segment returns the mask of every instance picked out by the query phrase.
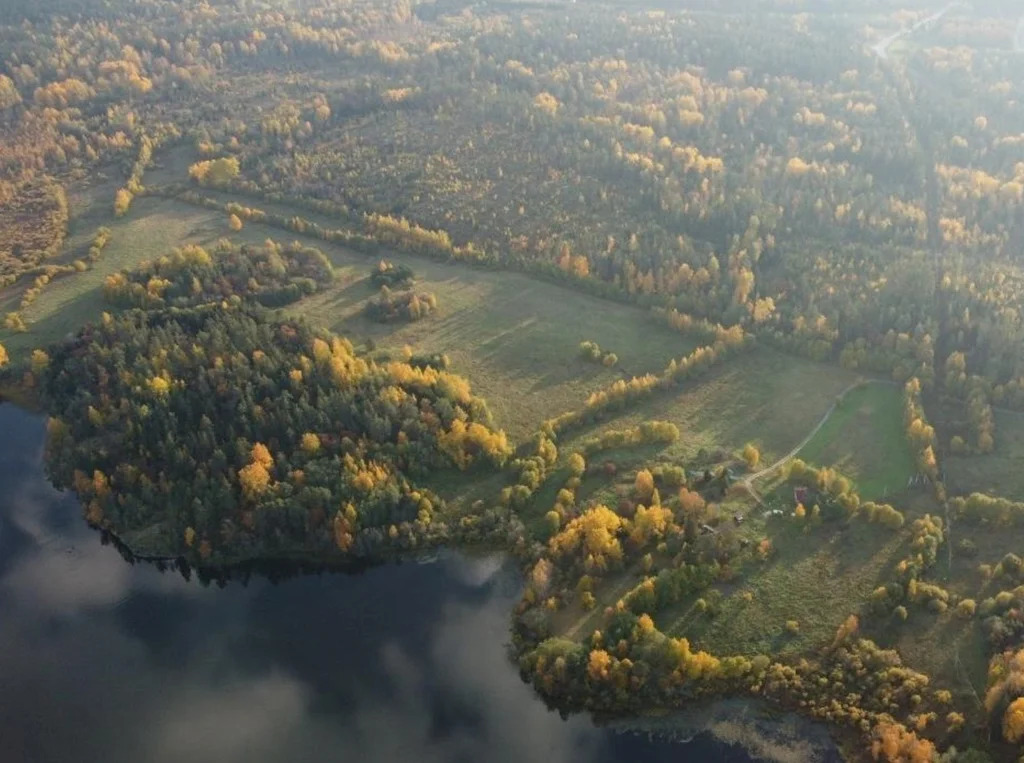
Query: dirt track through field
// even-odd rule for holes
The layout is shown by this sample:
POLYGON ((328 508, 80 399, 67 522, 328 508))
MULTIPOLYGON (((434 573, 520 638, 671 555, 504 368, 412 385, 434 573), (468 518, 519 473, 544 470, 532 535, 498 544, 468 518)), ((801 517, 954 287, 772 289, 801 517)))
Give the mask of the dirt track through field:
POLYGON ((743 480, 743 485, 760 504, 764 502, 756 491, 753 484, 756 480, 760 479, 776 471, 796 456, 821 430, 838 405, 849 392, 863 384, 882 384, 891 385, 895 382, 880 380, 866 380, 853 383, 843 390, 818 422, 804 438, 793 449, 769 466, 753 474, 746 476, 743 480))

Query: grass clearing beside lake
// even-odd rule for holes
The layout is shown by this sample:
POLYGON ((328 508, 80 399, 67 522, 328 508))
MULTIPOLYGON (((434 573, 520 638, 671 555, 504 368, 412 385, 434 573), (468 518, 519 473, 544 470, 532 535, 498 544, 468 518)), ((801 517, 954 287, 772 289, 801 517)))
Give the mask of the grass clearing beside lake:
POLYGON ((768 523, 764 533, 772 540, 776 553, 768 562, 749 562, 741 579, 730 585, 716 616, 694 615, 675 622, 672 635, 686 636, 700 648, 711 649, 717 654, 801 654, 830 643, 839 625, 851 614, 859 612, 870 592, 890 577, 891 568, 901 559, 901 548, 908 536, 907 529, 896 533, 859 521, 850 524, 832 523, 806 529, 788 516, 768 523), (799 626, 795 633, 786 632, 787 621, 795 621, 799 626), (749 601, 744 598, 743 591, 751 594, 749 601))
MULTIPOLYGON (((169 199, 141 196, 122 220, 90 213, 96 224, 111 227, 112 239, 94 269, 54 281, 23 314, 31 329, 23 334, 0 330, 0 339, 14 357, 57 340, 109 309, 101 296, 105 276, 164 254, 172 248, 191 242, 210 246, 223 236, 256 242, 271 238, 283 242, 297 240, 326 252, 338 270, 336 284, 326 291, 288 307, 286 311, 349 336, 356 344, 371 338, 380 348, 397 353, 407 343, 418 353, 446 352, 451 358, 454 370, 470 379, 476 393, 487 399, 497 422, 517 440, 535 431, 544 419, 581 406, 590 393, 626 376, 662 371, 670 359, 688 354, 698 343, 657 323, 645 309, 598 298, 521 274, 482 270, 396 253, 386 255, 390 260, 411 266, 417 275, 416 291, 435 293, 439 302, 438 312, 419 322, 383 324, 370 321, 361 314, 367 301, 377 294, 366 278, 377 258, 266 225, 250 223, 238 234, 231 234, 223 214, 169 199), (613 369, 579 359, 578 346, 582 340, 593 340, 620 358, 613 369)), ((20 286, 0 293, 0 312, 16 311, 22 290, 20 286)))

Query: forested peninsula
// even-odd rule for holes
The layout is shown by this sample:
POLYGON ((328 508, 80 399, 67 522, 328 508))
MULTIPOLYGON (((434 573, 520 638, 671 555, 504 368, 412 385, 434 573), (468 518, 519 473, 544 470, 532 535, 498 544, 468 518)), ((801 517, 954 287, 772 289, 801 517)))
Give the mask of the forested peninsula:
POLYGON ((1024 749, 1024 297, 1024 85, 1019 8, 1005 0, 944 5, 922 0, 725 0, 481 3, 469 1, 39 0, 0 7, 0 397, 46 414, 48 477, 80 500, 83 519, 135 555, 220 574, 250 563, 296 562, 333 569, 421 557, 442 548, 501 550, 521 567, 524 589, 509 619, 511 653, 523 678, 550 707, 602 719, 658 715, 727 697, 754 700, 825 723, 851 761, 1017 761, 1024 749))

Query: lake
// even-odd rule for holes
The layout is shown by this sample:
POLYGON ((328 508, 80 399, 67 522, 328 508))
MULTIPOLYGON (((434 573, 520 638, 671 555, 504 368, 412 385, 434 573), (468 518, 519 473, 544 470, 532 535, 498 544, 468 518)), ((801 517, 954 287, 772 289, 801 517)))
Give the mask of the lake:
POLYGON ((43 419, 0 404, 0 729, 5 761, 219 761, 467 761, 749 761, 750 754, 702 734, 686 744, 599 728, 583 715, 564 720, 548 709, 521 680, 505 652, 511 609, 519 593, 517 573, 498 556, 475 558, 449 554, 430 564, 409 563, 375 568, 359 575, 324 574, 295 577, 275 584, 261 577, 217 587, 142 563, 131 565, 84 523, 75 497, 52 489, 42 470, 43 419))

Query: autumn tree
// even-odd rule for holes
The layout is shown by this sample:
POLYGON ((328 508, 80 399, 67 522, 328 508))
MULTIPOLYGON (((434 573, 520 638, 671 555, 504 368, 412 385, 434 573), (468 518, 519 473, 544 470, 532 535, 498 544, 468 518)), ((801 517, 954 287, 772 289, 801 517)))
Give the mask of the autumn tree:
POLYGON ((638 499, 642 501, 649 501, 653 495, 655 488, 655 483, 654 478, 650 470, 646 469, 642 469, 637 473, 634 484, 635 493, 638 499))
POLYGON ((1006 741, 1016 744, 1020 742, 1024 737, 1024 697, 1018 697, 1009 704, 1004 714, 1002 722, 1003 734, 1006 741))
POLYGON ((9 362, 9 356, 7 351, 5 347, 0 343, 0 367, 2 367, 9 362))
POLYGON ((871 753, 874 760, 889 763, 931 763, 935 760, 937 753, 933 743, 926 739, 922 739, 901 724, 890 722, 882 722, 875 728, 871 749, 871 753))
POLYGON ((47 352, 41 349, 36 349, 32 351, 30 358, 30 367, 33 373, 38 374, 48 368, 50 364, 50 358, 47 352))
POLYGON ((742 457, 749 471, 752 470, 757 466, 760 461, 760 451, 751 443, 747 443, 743 449, 742 453, 742 457))
POLYGON ((221 186, 228 183, 240 174, 240 163, 236 157, 226 157, 213 160, 208 160, 195 163, 189 167, 189 177, 201 185, 221 186))
POLYGON ((691 491, 685 487, 681 487, 679 493, 679 508, 684 518, 691 519, 696 519, 700 517, 704 511, 706 507, 705 501, 699 492, 691 491))
POLYGON ((133 195, 127 188, 119 188, 115 194, 114 207, 114 213, 116 217, 122 217, 128 212, 133 200, 133 195))

